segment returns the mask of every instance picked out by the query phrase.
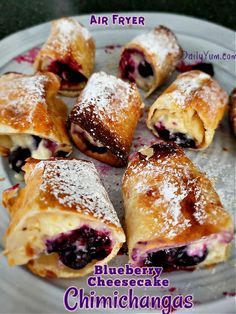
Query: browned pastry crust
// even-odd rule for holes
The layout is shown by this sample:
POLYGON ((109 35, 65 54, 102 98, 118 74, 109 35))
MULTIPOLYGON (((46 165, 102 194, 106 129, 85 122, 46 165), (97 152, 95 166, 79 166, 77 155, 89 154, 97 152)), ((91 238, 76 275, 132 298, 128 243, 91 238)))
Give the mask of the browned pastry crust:
MULTIPOLYGON (((138 152, 133 158, 129 164, 123 178, 122 188, 124 201, 126 230, 130 262, 135 264, 134 252, 140 250, 139 255, 140 256, 148 251, 181 246, 201 240, 219 234, 229 233, 232 241, 233 229, 232 219, 229 214, 223 207, 220 200, 209 179, 195 167, 193 163, 187 158, 182 149, 172 142, 167 143, 160 142, 138 152)), ((213 260, 206 260, 206 264, 213 264, 227 259, 229 250, 228 250, 230 240, 225 245, 220 257, 216 258, 212 252, 213 260)))
MULTIPOLYGON (((101 161, 108 164, 118 167, 122 167, 124 165, 124 161, 118 157, 114 154, 113 154, 111 150, 107 151, 105 152, 107 153, 102 153, 102 155, 101 157, 101 153, 93 152, 88 147, 82 138, 78 136, 73 136, 73 140, 78 149, 83 152, 87 155, 91 157, 101 161)), ((100 132, 99 137, 101 134, 100 132)))
POLYGON ((235 87, 230 96, 229 109, 229 114, 231 126, 235 136, 236 136, 236 89, 235 87))
POLYGON ((93 70, 95 57, 95 42, 88 30, 73 18, 61 18, 52 22, 52 28, 49 37, 38 54, 35 61, 34 66, 37 71, 50 71, 58 71, 57 64, 51 69, 51 62, 55 61, 70 67, 70 69, 80 73, 84 78, 84 80, 80 82, 72 82, 70 79, 61 81, 61 86, 59 92, 65 96, 70 96, 72 97, 77 96, 84 87, 93 70))
POLYGON ((147 120, 147 126, 155 135, 159 137, 158 129, 156 127, 157 123, 167 123, 161 119, 167 118, 174 124, 169 127, 174 131, 183 133, 188 137, 194 140, 196 149, 205 149, 211 144, 216 129, 224 115, 227 108, 228 100, 228 96, 225 90, 214 80, 207 74, 197 70, 193 70, 188 72, 180 74, 177 78, 157 99, 150 108, 147 120))
POLYGON ((126 164, 135 128, 141 113, 141 108, 142 102, 141 97, 135 85, 127 83, 103 72, 99 72, 92 75, 86 87, 79 97, 70 115, 71 127, 71 134, 74 141, 78 148, 87 155, 114 166, 122 166, 126 164), (99 153, 90 149, 83 137, 82 133, 76 132, 75 127, 79 128, 87 132, 94 142, 99 142, 99 145, 107 149, 105 152, 99 153))
POLYGON ((5 236, 5 254, 8 258, 8 262, 10 266, 17 265, 28 264, 29 268, 35 273, 40 276, 59 277, 76 277, 84 275, 92 271, 94 264, 98 261, 94 260, 81 269, 73 269, 59 262, 59 258, 57 253, 49 254, 45 252, 45 242, 47 238, 53 239, 60 234, 76 229, 80 226, 85 224, 95 229, 99 228, 104 229, 109 231, 113 240, 113 247, 111 253, 98 263, 106 263, 115 256, 125 240, 125 236, 115 211, 104 188, 101 183, 97 172, 93 164, 88 161, 75 159, 57 158, 42 161, 29 158, 24 168, 26 186, 22 189, 16 186, 3 192, 3 204, 8 210, 11 216, 10 223, 5 236))
POLYGON ((58 77, 52 73, 47 72, 43 73, 39 72, 33 75, 28 75, 17 73, 8 73, 0 77, 0 136, 0 153, 7 155, 12 144, 10 140, 10 135, 21 134, 28 134, 51 140, 59 145, 61 150, 69 153, 72 149, 66 129, 67 109, 63 101, 56 97, 57 92, 60 86, 60 81, 58 77))

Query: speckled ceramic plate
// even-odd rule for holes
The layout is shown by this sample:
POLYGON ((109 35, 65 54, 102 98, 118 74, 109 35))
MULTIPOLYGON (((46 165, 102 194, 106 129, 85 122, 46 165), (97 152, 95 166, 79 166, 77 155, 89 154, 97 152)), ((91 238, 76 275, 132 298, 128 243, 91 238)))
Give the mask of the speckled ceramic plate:
MULTIPOLYGON (((235 46, 235 36, 234 32, 217 25, 189 17, 167 14, 133 14, 128 15, 140 15, 145 16, 145 26, 124 27, 120 26, 101 27, 103 26, 89 27, 89 16, 75 17, 91 30, 97 44, 95 71, 102 70, 112 74, 116 74, 121 46, 136 35, 146 31, 160 24, 166 25, 176 33, 180 42, 184 49, 190 52, 207 51, 214 53, 233 53, 235 46)), ((85 278, 70 280, 44 280, 36 277, 23 267, 8 268, 5 258, 1 256, 0 279, 0 312, 5 313, 60 313, 65 312, 62 301, 65 289, 70 285, 82 287, 89 293, 85 278)), ((235 295, 235 270, 234 251, 227 263, 221 264, 214 268, 191 272, 174 272, 167 275, 172 285, 167 289, 136 289, 136 295, 148 294, 153 295, 174 294, 193 294, 195 301, 195 309, 190 312, 205 313, 235 313, 235 298, 230 296, 235 295)), ((233 213, 234 209, 235 189, 235 141, 229 129, 227 115, 217 130, 213 143, 205 152, 187 152, 188 156, 212 179, 225 207, 233 213)), ((0 42, 0 72, 15 71, 26 73, 33 73, 32 63, 38 48, 47 38, 50 28, 50 22, 14 34, 0 42)), ((112 201, 121 219, 123 215, 120 187, 120 182, 124 169, 117 169, 93 160, 100 173, 112 201)), ((215 77, 227 91, 231 91, 235 84, 235 61, 214 61, 215 77)), ((154 138, 147 129, 145 123, 146 113, 138 125, 132 149, 133 151, 152 142, 154 138)), ((6 161, 1 158, 0 163, 0 187, 1 191, 15 183, 6 161)), ((1 239, 6 229, 8 222, 8 216, 5 210, 1 206, 0 211, 0 233, 1 239)), ((128 260, 126 255, 119 255, 112 261, 111 265, 122 265, 128 260)), ((108 295, 112 293, 112 288, 94 289, 100 294, 108 295)), ((154 101, 161 91, 157 90, 146 102, 147 107, 154 101)), ((87 158, 75 148, 73 156, 87 158)), ((69 107, 74 103, 74 99, 64 98, 69 107)), ((169 80, 174 80, 174 74, 169 80)))

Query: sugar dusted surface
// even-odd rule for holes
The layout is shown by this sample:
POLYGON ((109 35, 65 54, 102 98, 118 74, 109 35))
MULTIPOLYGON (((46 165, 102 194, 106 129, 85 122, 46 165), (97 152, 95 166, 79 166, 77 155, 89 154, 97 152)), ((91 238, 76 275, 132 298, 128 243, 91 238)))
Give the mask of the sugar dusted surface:
POLYGON ((106 191, 100 180, 96 169, 92 163, 81 160, 57 160, 55 161, 43 161, 45 166, 43 174, 43 181, 40 187, 40 190, 46 193, 53 195, 60 204, 68 208, 75 207, 78 212, 81 212, 87 215, 91 215, 103 221, 107 221, 115 225, 120 226, 116 213, 110 201, 106 191))
MULTIPOLYGON (((155 198, 150 209, 146 208, 139 208, 143 215, 146 215, 159 222, 158 228, 154 229, 154 236, 159 237, 165 236, 171 240, 193 225, 193 220, 188 218, 189 213, 185 215, 185 208, 183 211, 184 201, 194 200, 194 212, 192 213, 194 221, 199 225, 207 224, 209 219, 208 208, 215 200, 211 191, 209 191, 209 186, 202 182, 198 174, 193 175, 193 170, 186 159, 180 163, 178 153, 172 153, 163 159, 158 157, 154 160, 146 158, 149 161, 144 163, 142 161, 130 165, 130 172, 126 180, 126 184, 130 185, 139 193, 144 196, 147 195, 155 198)), ((217 223, 219 211, 213 209, 211 213, 212 224, 217 223)))
POLYGON ((81 33, 85 40, 89 40, 92 37, 90 32, 78 22, 76 20, 69 18, 64 18, 54 21, 55 24, 53 26, 56 33, 55 35, 50 35, 49 40, 46 44, 47 48, 51 49, 51 45, 54 47, 56 47, 57 51, 62 53, 66 53, 69 48, 72 41, 76 39, 77 36, 80 36, 81 33))
POLYGON ((18 115, 24 114, 25 120, 20 123, 32 123, 35 110, 39 106, 47 106, 45 96, 45 85, 49 79, 47 75, 40 75, 16 77, 11 80, 4 80, 4 76, 0 82, 0 110, 3 117, 5 111, 10 111, 14 112, 14 116, 12 113, 11 123, 9 124, 14 124, 14 120, 16 120, 18 115))
POLYGON ((132 43, 138 44, 144 47, 151 54, 155 55, 157 64, 161 67, 165 64, 167 56, 169 55, 178 56, 180 53, 180 48, 174 34, 164 28, 160 27, 158 28, 153 30, 148 33, 140 35, 133 39, 131 42, 132 43))
POLYGON ((209 109, 213 112, 220 106, 225 106, 227 99, 227 95, 225 91, 214 81, 211 78, 208 74, 202 72, 198 72, 192 71, 194 72, 188 72, 183 74, 178 77, 174 83, 176 87, 169 95, 177 104, 183 108, 187 106, 188 102, 192 97, 196 96, 200 98, 205 102, 209 104, 209 109))
POLYGON ((119 79, 112 75, 109 75, 104 72, 100 72, 98 73, 94 73, 89 80, 87 85, 83 91, 81 95, 79 104, 75 113, 74 114, 75 117, 85 111, 93 112, 94 118, 99 119, 108 118, 113 121, 121 120, 121 116, 118 117, 117 112, 121 113, 119 115, 126 114, 125 110, 127 110, 129 103, 129 96, 132 94, 133 90, 130 84, 119 79), (124 111, 122 114, 122 108, 124 111))

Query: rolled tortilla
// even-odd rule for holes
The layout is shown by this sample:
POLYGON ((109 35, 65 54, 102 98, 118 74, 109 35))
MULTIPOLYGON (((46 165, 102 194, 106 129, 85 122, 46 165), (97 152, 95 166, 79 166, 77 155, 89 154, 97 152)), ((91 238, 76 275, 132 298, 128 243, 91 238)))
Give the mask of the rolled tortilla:
POLYGON ((10 166, 15 172, 20 172, 26 158, 31 156, 38 159, 47 159, 53 156, 67 156, 71 153, 72 149, 66 128, 67 112, 67 108, 63 101, 56 97, 60 84, 60 79, 53 73, 46 72, 44 73, 37 73, 33 75, 28 75, 17 73, 13 73, 3 74, 0 78, 0 153, 8 157, 10 166))
POLYGON ((119 70, 121 78, 130 80, 132 82, 136 82, 137 86, 147 91, 146 96, 148 96, 167 79, 174 70, 178 62, 182 57, 183 52, 173 32, 165 26, 159 26, 151 31, 136 37, 124 46, 121 56, 119 66, 119 70))
POLYGON ((92 162, 74 159, 51 159, 44 162, 30 158, 24 167, 26 187, 22 189, 16 186, 3 192, 3 204, 9 211, 11 216, 10 223, 5 236, 5 252, 10 266, 19 265, 27 265, 32 272, 43 277, 77 277, 85 275, 92 271, 95 264, 105 264, 115 256, 125 240, 125 236, 116 213, 102 184, 92 162))
POLYGON ((142 99, 135 84, 130 84, 103 72, 99 72, 93 74, 78 99, 70 115, 71 127, 71 135, 77 147, 83 152, 89 156, 113 166, 123 166, 126 164, 136 126, 141 113, 142 99))
POLYGON ((227 107, 228 99, 228 95, 221 86, 207 74, 197 70, 193 70, 179 75, 175 81, 161 94, 150 108, 147 120, 147 125, 155 135, 165 140, 170 140, 174 141, 181 146, 196 149, 205 149, 210 145, 213 139, 215 131, 223 116, 227 107))
POLYGON ((78 95, 85 85, 93 70, 95 57, 95 42, 88 30, 77 21, 71 18, 61 18, 52 22, 52 28, 49 37, 37 55, 34 66, 37 71, 49 71, 58 75, 61 79, 61 86, 59 92, 66 96, 74 96, 78 95))
POLYGON ((233 236, 233 225, 231 216, 223 207, 218 196, 209 179, 195 167, 191 161, 186 157, 182 149, 174 143, 160 142, 138 152, 131 161, 123 177, 122 189, 125 209, 125 221, 130 263, 136 266, 159 266, 167 270, 194 268, 212 265, 226 260, 229 256, 230 246, 233 236))

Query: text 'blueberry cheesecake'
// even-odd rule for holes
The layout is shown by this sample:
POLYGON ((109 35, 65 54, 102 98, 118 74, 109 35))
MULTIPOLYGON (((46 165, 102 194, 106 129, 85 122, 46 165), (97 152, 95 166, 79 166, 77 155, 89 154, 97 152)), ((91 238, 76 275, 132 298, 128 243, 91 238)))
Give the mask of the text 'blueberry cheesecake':
POLYGON ((52 28, 49 37, 37 55, 34 66, 37 71, 49 71, 58 75, 61 79, 60 93, 66 96, 77 96, 86 84, 87 80, 91 74, 94 66, 95 56, 95 42, 90 32, 76 20, 72 18, 61 18, 52 22, 52 28))
POLYGON ((10 266, 19 265, 27 265, 32 272, 43 277, 77 277, 85 275, 92 271, 95 264, 105 264, 116 255, 125 240, 125 236, 116 213, 105 189, 100 180, 96 169, 92 162, 76 159, 54 158, 45 162, 30 158, 24 167, 26 186, 22 189, 17 186, 11 188, 3 192, 3 204, 8 210, 10 214, 10 224, 5 235, 5 249, 4 253, 7 257, 10 266))
POLYGON ((58 77, 52 73, 37 73, 34 75, 26 75, 18 73, 13 73, 5 74, 0 77, 0 154, 8 157, 10 167, 16 172, 19 173, 27 158, 32 157, 38 159, 47 159, 53 156, 67 156, 72 152, 72 147, 66 130, 67 110, 66 106, 56 95, 60 85, 60 81, 58 77))
POLYGON ((197 70, 193 70, 179 75, 175 81, 160 95, 150 108, 147 120, 147 125, 154 134, 164 140, 174 141, 181 146, 194 149, 205 149, 211 144, 217 127, 222 119, 227 108, 228 100, 228 95, 222 87, 206 73, 197 70))
POLYGON ((125 210, 125 221, 130 263, 135 266, 156 266, 163 267, 166 271, 190 269, 213 265, 226 261, 229 256, 231 243, 233 236, 233 224, 231 216, 223 207, 220 200, 209 179, 194 166, 179 146, 171 142, 159 142, 136 153, 130 162, 124 175, 122 187, 125 210))
POLYGON ((183 53, 175 35, 171 30, 164 26, 160 26, 147 33, 139 35, 126 44, 122 50, 122 52, 119 64, 119 71, 121 78, 137 83, 137 86, 143 89, 147 92, 146 96, 150 95, 155 89, 165 82, 165 81, 171 74, 182 57, 183 53))
POLYGON ((93 73, 85 88, 81 93, 77 100, 75 105, 72 110, 70 116, 71 127, 70 128, 73 141, 80 150, 89 156, 113 166, 124 166, 127 162, 128 157, 135 129, 139 118, 141 114, 142 100, 137 88, 135 84, 131 84, 115 77, 104 72, 93 73))

